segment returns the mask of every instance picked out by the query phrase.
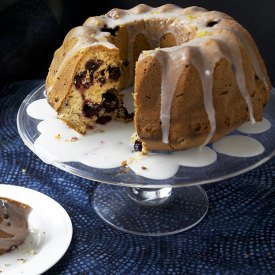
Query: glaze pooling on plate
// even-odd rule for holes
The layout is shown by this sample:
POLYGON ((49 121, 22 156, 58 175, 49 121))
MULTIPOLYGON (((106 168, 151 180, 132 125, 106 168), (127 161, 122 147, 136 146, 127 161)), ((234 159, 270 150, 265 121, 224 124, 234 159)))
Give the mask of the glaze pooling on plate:
POLYGON ((241 133, 251 134, 255 134, 262 133, 270 129, 271 127, 271 123, 265 118, 263 118, 263 120, 254 124, 250 123, 252 122, 247 122, 240 126, 238 129, 241 133))
POLYGON ((213 143, 213 148, 216 152, 230 156, 237 157, 251 157, 256 156, 264 152, 265 149, 261 143, 255 139, 250 137, 238 135, 234 135, 230 136, 226 136, 217 141, 213 143))
MULTIPOLYGON (((49 104, 45 104, 45 99, 40 99, 35 101, 30 105, 28 106, 27 113, 29 116, 35 119, 42 120, 53 118, 56 118, 57 113, 56 112, 49 104)), ((46 98, 46 95, 45 96, 46 98)))
MULTIPOLYGON (((242 135, 227 136, 214 143, 212 149, 208 146, 181 151, 170 152, 168 153, 151 152, 147 155, 133 152, 133 145, 130 140, 134 129, 133 123, 124 123, 116 121, 112 121, 106 125, 100 125, 92 131, 90 131, 84 136, 74 131, 57 118, 56 115, 49 106, 46 99, 42 99, 33 102, 28 106, 27 111, 28 115, 34 118, 39 117, 42 121, 37 125, 38 130, 41 134, 36 140, 34 144, 36 154, 45 162, 51 164, 55 162, 79 162, 91 167, 105 169, 109 169, 119 167, 124 163, 138 175, 148 178, 157 180, 169 178, 173 176, 177 173, 179 166, 192 167, 204 167, 210 165, 216 161, 217 157, 217 153, 220 153, 235 157, 251 157, 262 153, 265 149, 260 142, 253 138, 242 135), (242 141, 244 146, 239 146, 242 141)), ((266 131, 269 127, 262 127, 260 122, 249 126, 252 128, 257 127, 257 133, 266 131)), ((125 99, 127 106, 131 105, 131 100, 130 93, 126 93, 127 97, 125 99)), ((269 124, 266 118, 262 123, 269 124)))
POLYGON ((177 173, 179 166, 192 167, 202 167, 210 165, 216 161, 217 157, 217 153, 213 150, 207 146, 200 148, 195 148, 189 149, 182 151, 178 151, 167 154, 155 153, 148 153, 148 155, 137 154, 139 155, 128 159, 127 163, 130 168, 138 175, 145 177, 159 180, 168 178, 172 177, 177 173))

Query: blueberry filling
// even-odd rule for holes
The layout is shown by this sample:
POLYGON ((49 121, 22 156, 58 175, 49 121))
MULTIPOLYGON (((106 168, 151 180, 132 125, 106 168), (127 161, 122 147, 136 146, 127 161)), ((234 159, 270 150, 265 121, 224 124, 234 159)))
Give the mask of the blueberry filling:
POLYGON ((111 112, 115 110, 118 106, 119 102, 118 103, 118 98, 113 94, 109 92, 107 92, 103 95, 104 101, 103 99, 102 105, 104 108, 106 112, 111 112))
POLYGON ((85 65, 85 71, 79 73, 75 76, 74 83, 76 88, 81 90, 82 89, 87 89, 93 84, 94 78, 94 73, 103 63, 103 61, 101 60, 89 60, 85 65))
POLYGON ((95 72, 103 63, 103 61, 101 60, 90 60, 86 63, 85 68, 91 72, 95 72))
POLYGON ((134 113, 129 113, 127 109, 125 107, 121 107, 118 109, 118 113, 117 117, 119 118, 123 118, 126 122, 128 121, 132 121, 134 116, 134 113))
POLYGON ((106 82, 106 78, 103 76, 97 79, 97 80, 100 84, 101 88, 106 82))
POLYGON ((127 67, 129 65, 129 61, 127 59, 123 61, 122 65, 125 67, 127 67))
POLYGON ((94 103, 87 100, 85 100, 83 104, 83 106, 82 110, 85 117, 87 117, 98 116, 101 109, 101 108, 100 104, 94 103))
POLYGON ((93 82, 92 78, 91 77, 88 81, 83 84, 83 88, 86 89, 87 89, 91 86, 93 82))
POLYGON ((134 146, 134 150, 135 152, 139 152, 142 151, 142 142, 139 140, 135 140, 134 146))
POLYGON ((133 113, 129 114, 129 113, 125 107, 124 107, 122 102, 120 102, 118 97, 114 94, 115 90, 111 89, 106 92, 102 95, 102 102, 100 103, 96 103, 89 100, 85 100, 83 101, 82 112, 85 117, 90 118, 94 117, 96 121, 96 123, 101 124, 105 124, 112 120, 112 116, 110 114, 114 112, 115 112, 115 118, 118 120, 124 120, 125 122, 132 121, 133 119, 134 114, 133 113))
POLYGON ((76 88, 82 92, 86 89, 87 89, 92 85, 93 85, 94 81, 98 82, 101 87, 106 83, 108 79, 111 81, 118 81, 121 75, 120 67, 116 67, 108 66, 107 70, 109 75, 107 79, 106 74, 105 76, 106 71, 105 69, 101 69, 96 75, 95 72, 102 66, 103 62, 103 61, 99 59, 97 60, 89 60, 85 65, 85 71, 79 72, 79 73, 75 75, 74 82, 76 88))
POLYGON ((76 75, 74 81, 75 87, 78 89, 88 89, 93 83, 94 78, 93 71, 86 70, 88 71, 84 71, 76 75))
POLYGON ((114 81, 116 81, 120 78, 121 74, 120 68, 118 67, 113 67, 109 66, 108 69, 109 74, 109 78, 114 81))
POLYGON ((96 121, 96 123, 104 125, 105 124, 111 121, 112 119, 112 117, 110 116, 103 116, 99 117, 96 121))
POLYGON ((92 102, 88 100, 85 100, 83 103, 82 111, 84 115, 84 116, 89 117, 96 116, 98 117, 101 110, 102 110, 109 113, 114 111, 118 108, 119 104, 119 103, 118 99, 116 95, 108 91, 102 95, 102 97, 103 101, 100 104, 92 102))
POLYGON ((75 77, 74 83, 77 89, 78 89, 82 88, 83 84, 84 82, 85 84, 86 73, 84 72, 80 72, 82 73, 77 74, 75 77))

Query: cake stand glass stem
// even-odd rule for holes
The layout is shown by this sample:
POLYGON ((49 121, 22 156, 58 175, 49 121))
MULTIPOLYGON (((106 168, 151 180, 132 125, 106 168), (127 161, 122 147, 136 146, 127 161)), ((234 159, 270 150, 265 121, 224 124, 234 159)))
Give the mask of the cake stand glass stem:
POLYGON ((161 205, 167 202, 171 196, 172 191, 172 187, 166 187, 164 188, 129 188, 128 191, 128 196, 136 202, 142 205, 149 206, 156 206, 161 205))

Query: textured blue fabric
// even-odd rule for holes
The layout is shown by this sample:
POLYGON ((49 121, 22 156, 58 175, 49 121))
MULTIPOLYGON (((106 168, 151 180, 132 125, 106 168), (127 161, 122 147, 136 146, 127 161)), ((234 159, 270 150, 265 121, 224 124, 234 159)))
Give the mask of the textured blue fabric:
POLYGON ((163 237, 146 237, 136 236, 120 232, 106 224, 96 215, 91 204, 91 198, 97 183, 73 176, 44 163, 27 148, 20 139, 16 126, 16 119, 17 111, 24 97, 34 88, 43 81, 32 81, 18 82, 1 87, 0 100, 0 183, 24 186, 41 192, 53 198, 65 208, 72 220, 74 231, 72 242, 67 252, 61 260, 45 274, 275 274, 275 158, 254 170, 242 175, 222 182, 210 184, 205 186, 210 202, 210 209, 204 220, 191 230, 175 235, 163 237))

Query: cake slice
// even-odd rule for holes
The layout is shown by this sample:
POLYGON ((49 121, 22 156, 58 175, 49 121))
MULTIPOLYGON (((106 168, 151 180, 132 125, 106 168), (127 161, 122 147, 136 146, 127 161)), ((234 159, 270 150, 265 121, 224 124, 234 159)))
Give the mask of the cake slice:
POLYGON ((28 225, 28 217, 32 209, 31 207, 27 205, 22 203, 8 198, 0 197, 0 255, 5 253, 15 248, 24 242, 29 232, 28 225))

